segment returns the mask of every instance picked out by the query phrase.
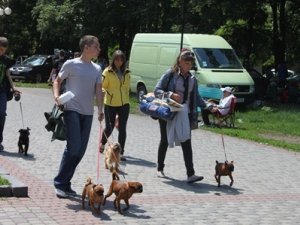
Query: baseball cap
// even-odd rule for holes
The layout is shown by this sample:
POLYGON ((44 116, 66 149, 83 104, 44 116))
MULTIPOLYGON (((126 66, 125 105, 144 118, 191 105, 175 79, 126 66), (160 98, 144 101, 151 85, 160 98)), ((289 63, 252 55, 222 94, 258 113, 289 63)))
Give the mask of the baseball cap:
POLYGON ((183 50, 180 54, 180 58, 186 60, 195 60, 195 56, 194 53, 189 50, 183 50))
POLYGON ((221 87, 221 91, 224 92, 225 91, 229 93, 232 93, 232 88, 231 88, 227 86, 228 87, 222 88, 221 87))

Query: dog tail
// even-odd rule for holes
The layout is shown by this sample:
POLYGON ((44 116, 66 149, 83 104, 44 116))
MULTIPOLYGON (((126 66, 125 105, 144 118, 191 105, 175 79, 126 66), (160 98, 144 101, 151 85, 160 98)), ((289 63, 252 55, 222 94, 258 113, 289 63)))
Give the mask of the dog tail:
POLYGON ((120 180, 118 173, 117 174, 116 170, 113 170, 112 173, 112 180, 120 180))
POLYGON ((86 182, 85 186, 90 185, 92 182, 91 177, 88 177, 86 181, 86 182))

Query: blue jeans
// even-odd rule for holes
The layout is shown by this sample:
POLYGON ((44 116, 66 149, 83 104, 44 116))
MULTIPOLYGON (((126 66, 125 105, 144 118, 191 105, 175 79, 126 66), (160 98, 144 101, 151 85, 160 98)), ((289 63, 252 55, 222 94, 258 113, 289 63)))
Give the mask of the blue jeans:
POLYGON ((2 143, 3 139, 3 134, 4 128, 6 117, 7 101, 6 92, 5 88, 1 87, 0 88, 0 144, 2 143))
POLYGON ((62 190, 68 190, 71 186, 71 180, 74 174, 76 168, 79 163, 83 157, 85 153, 87 146, 90 134, 93 117, 92 115, 82 115, 74 111, 64 111, 64 117, 66 128, 66 138, 67 144, 63 154, 58 174, 54 179, 54 186, 62 190))

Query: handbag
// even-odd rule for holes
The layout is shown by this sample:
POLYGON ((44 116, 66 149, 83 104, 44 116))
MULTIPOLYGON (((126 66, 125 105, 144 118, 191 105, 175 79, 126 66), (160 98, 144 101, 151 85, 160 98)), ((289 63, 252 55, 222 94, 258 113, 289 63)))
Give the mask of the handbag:
POLYGON ((150 97, 144 97, 140 102, 140 111, 150 116, 154 119, 172 120, 175 117, 176 113, 175 111, 171 111, 171 109, 169 105, 162 99, 156 98, 152 96, 150 97))
POLYGON ((52 110, 52 112, 45 112, 44 114, 47 121, 47 123, 45 126, 46 130, 49 131, 53 132, 53 134, 51 140, 52 141, 56 140, 55 139, 63 141, 66 140, 66 129, 64 121, 64 112, 55 104, 52 110))

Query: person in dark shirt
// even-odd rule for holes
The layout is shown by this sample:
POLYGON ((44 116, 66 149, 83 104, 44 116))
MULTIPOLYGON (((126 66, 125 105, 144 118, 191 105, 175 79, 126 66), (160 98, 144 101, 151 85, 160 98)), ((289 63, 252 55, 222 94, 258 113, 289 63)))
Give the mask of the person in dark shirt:
POLYGON ((62 49, 59 53, 59 58, 54 62, 53 67, 50 73, 48 81, 49 83, 53 83, 53 82, 57 76, 62 66, 66 60, 65 59, 65 53, 62 49))
POLYGON ((3 137, 3 132, 6 118, 7 100, 7 89, 10 88, 14 91, 14 95, 20 95, 20 93, 14 86, 8 69, 13 65, 13 60, 11 59, 6 55, 5 54, 7 50, 8 46, 8 41, 6 37, 0 37, 0 151, 4 151, 4 146, 2 145, 3 137))

